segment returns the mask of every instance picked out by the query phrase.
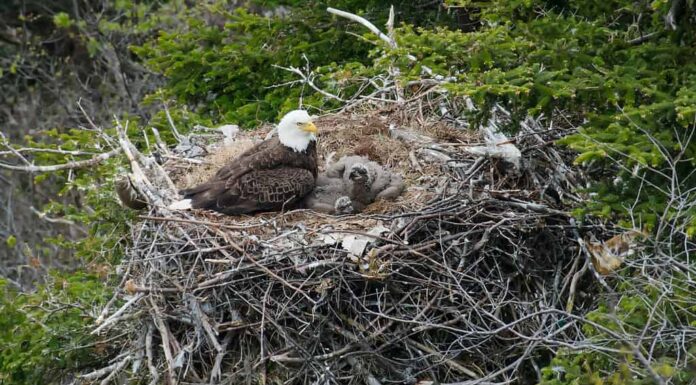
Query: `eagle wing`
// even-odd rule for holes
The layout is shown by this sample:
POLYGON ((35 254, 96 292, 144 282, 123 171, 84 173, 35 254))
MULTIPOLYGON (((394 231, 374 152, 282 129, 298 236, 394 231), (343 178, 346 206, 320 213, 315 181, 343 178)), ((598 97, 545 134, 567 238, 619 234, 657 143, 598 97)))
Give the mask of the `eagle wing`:
POLYGON ((300 168, 280 168, 274 169, 253 171, 246 173, 226 186, 217 196, 215 210, 232 215, 260 211, 281 210, 287 205, 292 205, 306 195, 314 188, 315 178, 309 170, 300 168))
POLYGON ((286 203, 294 203, 312 190, 317 172, 316 159, 316 146, 313 141, 304 153, 296 152, 283 145, 275 136, 256 145, 225 165, 207 182, 181 191, 185 198, 190 198, 192 207, 209 209, 232 215, 262 211, 273 211, 283 209, 286 203))
POLYGON ((215 175, 215 179, 220 180, 228 180, 233 181, 245 174, 253 170, 260 170, 273 168, 281 164, 285 155, 284 147, 277 137, 273 137, 256 145, 244 152, 231 162, 222 167, 215 175))

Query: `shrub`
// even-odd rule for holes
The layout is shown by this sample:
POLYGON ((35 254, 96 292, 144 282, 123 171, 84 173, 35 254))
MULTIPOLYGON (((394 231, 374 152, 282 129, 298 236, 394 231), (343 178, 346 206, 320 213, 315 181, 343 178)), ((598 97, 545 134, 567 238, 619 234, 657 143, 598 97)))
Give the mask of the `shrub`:
POLYGON ((3 347, 0 351, 0 383, 23 384, 56 383, 65 375, 74 373, 104 359, 106 353, 105 346, 97 344, 96 338, 85 332, 84 324, 93 322, 95 309, 104 303, 110 291, 98 276, 83 273, 73 274, 53 274, 46 284, 40 287, 33 293, 19 293, 12 289, 7 281, 0 279, 0 343, 3 347))

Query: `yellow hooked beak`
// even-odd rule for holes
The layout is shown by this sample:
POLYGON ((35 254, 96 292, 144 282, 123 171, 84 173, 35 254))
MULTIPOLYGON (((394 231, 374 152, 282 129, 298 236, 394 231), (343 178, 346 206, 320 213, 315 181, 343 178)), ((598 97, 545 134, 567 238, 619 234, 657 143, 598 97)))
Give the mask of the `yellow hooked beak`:
POLYGON ((318 131, 317 127, 311 122, 307 122, 309 123, 302 124, 300 127, 301 130, 311 133, 316 134, 318 131))

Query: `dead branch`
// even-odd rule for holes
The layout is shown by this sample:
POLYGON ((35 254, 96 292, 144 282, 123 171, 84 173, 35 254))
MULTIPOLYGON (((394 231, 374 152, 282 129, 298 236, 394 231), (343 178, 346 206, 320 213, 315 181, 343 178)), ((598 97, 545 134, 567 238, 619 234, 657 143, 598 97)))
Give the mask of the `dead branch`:
POLYGON ((84 168, 94 166, 121 153, 121 149, 113 149, 115 150, 100 154, 90 159, 77 161, 68 162, 63 164, 51 165, 33 165, 33 164, 22 166, 18 166, 4 163, 0 163, 0 168, 9 169, 7 170, 35 173, 46 173, 67 170, 84 168))

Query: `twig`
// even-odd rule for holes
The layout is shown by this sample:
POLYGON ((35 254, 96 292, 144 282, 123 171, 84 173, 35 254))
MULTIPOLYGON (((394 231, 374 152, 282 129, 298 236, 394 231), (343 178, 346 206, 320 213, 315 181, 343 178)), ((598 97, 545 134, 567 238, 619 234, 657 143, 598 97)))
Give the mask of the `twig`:
POLYGON ((16 171, 34 173, 36 172, 43 173, 83 168, 93 166, 98 164, 117 155, 121 152, 121 149, 117 149, 101 154, 90 159, 78 161, 74 161, 62 164, 37 166, 37 165, 18 166, 2 163, 0 163, 0 168, 16 171))
POLYGON ((392 38, 387 35, 383 33, 373 24, 364 18, 351 13, 340 10, 331 7, 327 7, 327 12, 334 14, 338 16, 343 17, 356 22, 366 27, 373 33, 378 36, 381 40, 385 41, 391 48, 396 48, 396 42, 392 38))
POLYGON ((323 90, 314 84, 313 80, 310 77, 310 75, 305 75, 302 71, 295 67, 285 67, 273 64, 273 67, 297 74, 302 80, 302 82, 308 85, 313 89, 323 95, 331 99, 337 100, 341 102, 347 101, 338 96, 323 90))
POLYGON ((90 334, 95 335, 113 323, 131 306, 144 297, 143 293, 139 293, 134 296, 122 306, 116 312, 90 333, 90 334))

